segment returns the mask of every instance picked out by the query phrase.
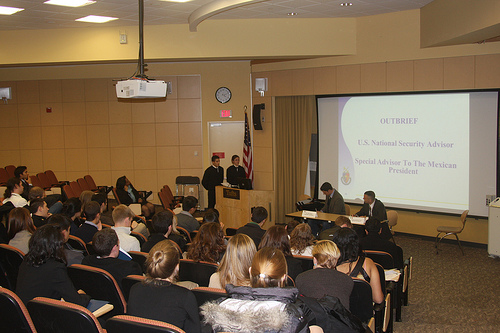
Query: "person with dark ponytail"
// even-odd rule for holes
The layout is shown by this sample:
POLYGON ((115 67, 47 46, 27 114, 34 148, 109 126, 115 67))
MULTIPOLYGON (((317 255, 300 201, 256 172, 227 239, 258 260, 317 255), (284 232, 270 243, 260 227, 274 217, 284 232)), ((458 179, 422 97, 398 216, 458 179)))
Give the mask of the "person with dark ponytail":
POLYGON ((71 219, 71 223, 70 230, 70 235, 75 235, 75 233, 78 228, 82 223, 80 218, 82 213, 82 204, 79 198, 70 198, 64 202, 61 213, 71 219))
POLYGON ((302 310, 295 302, 299 293, 295 287, 285 287, 287 275, 287 263, 283 252, 277 248, 264 247, 255 254, 250 269, 250 287, 226 285, 226 290, 230 297, 228 298, 206 303, 199 308, 206 324, 210 325, 215 332, 270 332, 281 333, 288 332, 292 333, 309 331, 308 323, 302 310))
POLYGON ((193 293, 189 290, 175 284, 178 275, 180 258, 178 249, 172 244, 170 240, 163 240, 155 245, 150 251, 147 259, 145 263, 146 271, 146 278, 143 283, 137 283, 131 289, 127 308, 127 314, 149 319, 163 321, 174 325, 182 329, 187 332, 192 332, 196 333, 201 331, 197 302, 193 293))
POLYGON ((15 177, 8 179, 6 186, 6 189, 4 193, 4 197, 3 204, 10 202, 16 207, 23 207, 28 205, 27 200, 21 196, 24 190, 20 179, 15 177))

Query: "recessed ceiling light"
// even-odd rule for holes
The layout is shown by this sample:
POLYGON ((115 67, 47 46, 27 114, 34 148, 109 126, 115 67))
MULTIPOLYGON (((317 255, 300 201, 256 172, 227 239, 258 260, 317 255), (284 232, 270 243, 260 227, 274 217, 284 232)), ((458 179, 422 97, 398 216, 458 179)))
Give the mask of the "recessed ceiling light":
POLYGON ((0 15, 11 15, 20 11, 22 11, 25 9, 23 8, 10 7, 0 6, 0 15))
POLYGON ((291 12, 286 14, 289 16, 294 16, 299 15, 295 12, 291 12))
POLYGON ((88 16, 77 19, 75 21, 85 22, 96 23, 105 23, 111 21, 116 20, 119 18, 112 17, 100 16, 92 15, 88 15, 88 16))
POLYGON ((79 7, 95 3, 97 1, 87 0, 49 0, 44 2, 44 4, 57 5, 61 6, 74 7, 79 7))
POLYGON ((347 3, 342 3, 339 5, 345 7, 352 6, 352 3, 351 3, 345 2, 347 3))

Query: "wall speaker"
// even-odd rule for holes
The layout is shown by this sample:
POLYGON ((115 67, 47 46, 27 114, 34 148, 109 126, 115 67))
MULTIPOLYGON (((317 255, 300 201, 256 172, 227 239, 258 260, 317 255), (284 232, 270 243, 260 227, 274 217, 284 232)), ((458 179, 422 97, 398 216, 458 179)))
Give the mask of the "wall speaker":
POLYGON ((265 104, 263 103, 261 104, 255 104, 253 107, 253 112, 252 116, 254 128, 256 130, 262 130, 261 115, 261 110, 265 109, 265 104))

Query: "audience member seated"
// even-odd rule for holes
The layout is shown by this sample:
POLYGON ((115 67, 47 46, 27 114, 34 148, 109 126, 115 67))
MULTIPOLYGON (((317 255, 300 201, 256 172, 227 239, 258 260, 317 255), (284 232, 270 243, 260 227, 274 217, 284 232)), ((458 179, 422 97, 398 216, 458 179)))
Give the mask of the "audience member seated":
POLYGON ((290 220, 286 225, 285 228, 288 234, 289 236, 295 228, 296 227, 301 223, 295 219, 292 219, 294 220, 290 220))
POLYGON ((104 214, 107 210, 107 197, 105 193, 94 193, 91 197, 91 201, 93 201, 97 202, 100 206, 101 219, 101 223, 103 223, 109 225, 114 225, 112 217, 108 216, 104 214))
POLYGON ((214 263, 219 263, 223 256, 226 248, 224 244, 224 236, 219 224, 214 222, 210 222, 202 225, 189 248, 187 254, 187 258, 196 261, 204 261, 214 263))
POLYGON ((122 279, 129 275, 142 275, 142 270, 139 264, 133 261, 128 261, 117 259, 120 251, 120 242, 116 232, 110 228, 105 228, 97 232, 94 236, 92 241, 92 245, 96 253, 95 255, 88 255, 83 259, 82 264, 99 268, 105 270, 112 275, 120 287, 121 288, 122 279))
POLYGON ((333 241, 326 240, 318 242, 314 247, 312 252, 314 265, 314 269, 299 274, 296 280, 296 285, 302 295, 318 299, 322 298, 326 295, 338 297, 345 308, 349 310, 349 299, 354 283, 350 277, 343 273, 336 271, 337 262, 340 256, 340 251, 333 241))
POLYGON ((54 225, 49 224, 43 226, 35 231, 30 241, 30 250, 25 257, 20 267, 18 276, 16 293, 25 304, 30 300, 36 297, 46 297, 58 300, 62 298, 67 302, 74 303, 86 307, 90 300, 89 295, 79 294, 72 283, 67 273, 66 262, 63 246, 64 242, 64 238, 58 227, 54 225))
POLYGON ((251 221, 237 230, 236 234, 240 234, 240 233, 248 235, 254 242, 258 249, 262 238, 266 232, 266 231, 262 228, 266 221, 268 216, 267 210, 264 207, 258 206, 253 208, 252 207, 251 216, 251 221))
POLYGON ((154 205, 146 200, 134 187, 131 183, 126 176, 121 176, 123 177, 118 178, 116 184, 116 192, 121 203, 127 205, 127 206, 134 203, 140 203, 141 205, 142 215, 148 219, 152 218, 155 213, 155 209, 154 205))
POLYGON ((102 225, 100 219, 101 214, 100 213, 100 205, 96 202, 92 201, 83 207, 83 217, 85 218, 85 222, 75 231, 74 235, 82 239, 85 243, 89 243, 92 239, 94 235, 98 231, 102 229, 102 225))
POLYGON ((112 213, 112 217, 114 222, 114 226, 112 227, 116 232, 120 241, 120 245, 121 249, 127 252, 132 251, 140 251, 140 244, 138 239, 130 235, 131 231, 131 222, 135 215, 128 206, 121 204, 114 209, 112 213))
POLYGON ((210 278, 209 287, 213 288, 224 289, 229 284, 236 286, 250 286, 250 280, 249 269, 256 251, 255 243, 253 241, 250 237, 244 234, 238 234, 231 237, 228 243, 226 251, 221 261, 216 273, 212 274, 210 278))
POLYGON ((8 244, 12 246, 17 248, 26 254, 29 249, 29 241, 36 228, 35 227, 32 219, 28 210, 22 207, 18 207, 10 211, 8 219, 8 228, 7 232, 10 240, 8 244))
POLYGON ((92 197, 95 193, 94 192, 89 190, 84 190, 86 191, 82 191, 79 197, 79 199, 82 205, 82 207, 86 205, 87 204, 92 201, 92 197))
POLYGON ((312 234, 311 229, 309 225, 305 223, 301 223, 296 227, 294 229, 290 235, 290 241, 291 251, 293 255, 312 256, 312 248, 314 237, 312 234))
POLYGON ((227 285, 226 289, 230 297, 222 301, 208 302, 201 306, 201 313, 207 323, 212 326, 213 330, 219 332, 307 332, 307 322, 301 308, 297 306, 295 302, 299 291, 295 288, 284 288, 287 274, 287 263, 284 255, 279 249, 264 247, 257 252, 253 259, 250 271, 250 281, 251 287, 227 285))
POLYGON ((153 233, 149 236, 148 241, 143 244, 141 248, 143 252, 149 252, 157 243, 164 240, 169 239, 177 243, 182 251, 185 251, 187 241, 179 234, 175 234, 173 231, 173 220, 174 222, 173 213, 169 210, 165 210, 154 215, 152 219, 152 225, 156 233, 153 233))
POLYGON ((3 204, 10 202, 16 207, 24 207, 28 205, 27 200, 20 195, 23 193, 23 188, 21 180, 18 178, 11 178, 7 181, 6 188, 4 193, 4 197, 3 204))
POLYGON ((384 294, 382 290, 379 274, 374 262, 370 258, 366 258, 360 250, 359 243, 359 239, 357 234, 354 230, 347 228, 341 228, 335 235, 333 240, 340 250, 341 255, 336 269, 340 272, 344 273, 352 277, 362 278, 369 283, 372 289, 372 298, 375 303, 382 303, 384 299, 384 294))
POLYGON ((217 210, 213 208, 211 208, 206 210, 204 215, 203 216, 202 223, 211 222, 215 222, 220 224, 222 229, 224 228, 224 224, 220 221, 219 216, 219 214, 217 210))
POLYGON ((29 208, 32 215, 33 222, 34 224, 37 228, 42 226, 42 225, 46 224, 46 220, 49 216, 49 209, 46 202, 42 199, 41 198, 37 198, 30 201, 30 204, 29 208))
POLYGON ((288 268, 288 274, 294 281, 298 275, 303 272, 302 264, 299 259, 293 258, 291 250, 290 243, 287 232, 283 226, 279 226, 275 225, 275 226, 270 227, 264 235, 261 242, 260 241, 259 250, 265 247, 269 247, 281 250, 281 251, 285 256, 288 268))
POLYGON ((319 240, 333 240, 334 236, 335 233, 342 228, 351 228, 352 230, 352 224, 349 218, 345 216, 339 216, 335 221, 334 225, 330 228, 323 231, 319 234, 319 240))
POLYGON ((176 215, 177 221, 177 226, 181 227, 185 229, 190 233, 200 228, 200 224, 193 216, 197 209, 198 201, 194 196, 188 196, 183 199, 182 206, 182 211, 176 215))
POLYGON ((61 232, 63 236, 64 240, 64 251, 67 263, 67 267, 73 264, 81 264, 84 257, 83 252, 78 250, 73 249, 67 242, 70 234, 71 222, 70 218, 62 214, 55 214, 51 215, 47 221, 49 224, 57 226, 61 232))
POLYGON ((193 293, 188 289, 175 285, 174 283, 178 276, 180 257, 178 251, 171 242, 163 241, 155 245, 151 250, 146 261, 146 278, 144 282, 135 284, 131 289, 128 304, 128 309, 127 314, 140 317, 167 322, 176 326, 187 332, 192 332, 196 333, 201 331, 197 302, 193 293))
POLYGON ((17 166, 14 171, 14 177, 20 179, 23 189, 23 193, 22 191, 21 195, 24 199, 29 200, 29 193, 32 186, 29 182, 29 174, 26 166, 17 166))
POLYGON ((46 196, 45 191, 45 190, 39 187, 32 187, 29 192, 29 194, 28 198, 30 203, 31 203, 31 201, 38 198, 43 199, 47 204, 49 208, 49 213, 52 214, 56 214, 61 212, 63 204, 61 201, 61 195, 57 194, 46 196))
POLYGON ((374 218, 371 218, 366 221, 365 226, 367 236, 359 240, 362 251, 363 250, 370 250, 387 252, 393 257, 395 268, 402 269, 403 267, 403 252, 402 248, 391 242, 382 238, 381 235, 382 229, 380 221, 374 218))
POLYGON ((64 204, 61 213, 71 219, 71 223, 70 234, 74 235, 77 230, 82 223, 81 222, 80 217, 82 213, 82 207, 81 202, 79 198, 69 198, 64 204))

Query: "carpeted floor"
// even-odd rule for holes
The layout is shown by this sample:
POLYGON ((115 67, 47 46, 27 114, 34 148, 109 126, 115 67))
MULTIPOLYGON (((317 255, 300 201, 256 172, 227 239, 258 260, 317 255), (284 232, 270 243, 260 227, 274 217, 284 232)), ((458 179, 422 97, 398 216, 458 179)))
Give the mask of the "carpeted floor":
POLYGON ((411 236, 396 235, 396 243, 403 248, 405 259, 413 255, 413 266, 412 279, 409 285, 409 306, 403 307, 402 316, 402 322, 394 322, 394 332, 500 332, 500 259, 488 257, 488 252, 484 249, 464 246, 465 256, 462 255, 456 243, 450 244, 444 243, 440 244, 440 251, 437 256, 434 246, 434 242, 411 236))

